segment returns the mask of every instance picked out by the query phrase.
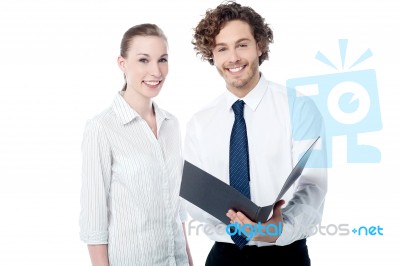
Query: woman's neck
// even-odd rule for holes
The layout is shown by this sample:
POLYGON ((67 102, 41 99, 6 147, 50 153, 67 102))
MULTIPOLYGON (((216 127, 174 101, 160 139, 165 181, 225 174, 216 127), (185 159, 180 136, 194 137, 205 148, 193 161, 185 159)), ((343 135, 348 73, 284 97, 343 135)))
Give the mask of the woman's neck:
POLYGON ((144 97, 141 95, 131 90, 125 90, 123 96, 124 100, 129 104, 131 108, 135 110, 141 117, 145 119, 150 117, 154 117, 154 113, 153 106, 151 98, 144 97))

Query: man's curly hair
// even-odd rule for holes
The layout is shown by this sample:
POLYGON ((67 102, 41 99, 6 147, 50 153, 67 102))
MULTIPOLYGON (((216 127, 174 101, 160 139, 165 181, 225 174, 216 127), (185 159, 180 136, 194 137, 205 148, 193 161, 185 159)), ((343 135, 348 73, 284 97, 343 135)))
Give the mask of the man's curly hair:
POLYGON ((273 42, 273 32, 267 23, 265 23, 263 18, 250 7, 244 6, 232 1, 228 1, 225 3, 221 4, 214 9, 209 9, 207 10, 204 18, 202 19, 194 30, 195 31, 192 42, 197 55, 200 55, 202 60, 207 60, 212 66, 214 63, 212 51, 215 46, 215 38, 227 22, 234 20, 240 20, 248 23, 252 31, 252 33, 262 53, 259 57, 259 64, 260 66, 265 59, 268 59, 269 51, 269 44, 273 42))

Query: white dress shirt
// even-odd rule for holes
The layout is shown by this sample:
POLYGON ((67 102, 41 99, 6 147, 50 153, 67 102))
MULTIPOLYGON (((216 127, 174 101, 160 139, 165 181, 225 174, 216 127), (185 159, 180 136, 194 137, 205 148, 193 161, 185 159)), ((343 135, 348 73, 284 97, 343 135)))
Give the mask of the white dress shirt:
MULTIPOLYGON (((307 167, 296 182, 283 197, 286 203, 283 210, 284 224, 282 233, 275 244, 280 245, 286 245, 308 236, 312 226, 320 223, 323 211, 324 201, 327 188, 326 153, 322 152, 324 131, 322 118, 317 108, 309 98, 291 93, 284 87, 266 80, 262 74, 257 86, 242 99, 245 103, 244 112, 248 137, 250 172, 250 188, 251 200, 259 206, 271 205, 278 195, 286 179, 301 155, 319 135, 321 139, 316 143, 318 150, 314 150, 309 160, 310 164, 316 167, 307 167)), ((230 136, 234 119, 234 114, 231 106, 238 98, 227 90, 209 105, 194 115, 187 125, 184 149, 184 159, 229 184, 229 152, 230 136)), ((220 228, 225 228, 221 222, 212 216, 190 203, 186 202, 188 213, 195 219, 204 223, 205 233, 214 241, 233 243, 230 236, 220 228)), ((248 245, 266 246, 272 244, 264 242, 250 241, 248 245)))
POLYGON ((108 244, 109 266, 132 265, 188 265, 182 222, 185 213, 180 210, 180 201, 179 192, 182 170, 181 141, 178 121, 174 116, 153 104, 156 116, 158 140, 146 122, 130 107, 119 93, 110 108, 88 121, 85 130, 82 145, 83 162, 82 167, 82 188, 81 197, 80 234, 81 240, 88 244, 108 244))

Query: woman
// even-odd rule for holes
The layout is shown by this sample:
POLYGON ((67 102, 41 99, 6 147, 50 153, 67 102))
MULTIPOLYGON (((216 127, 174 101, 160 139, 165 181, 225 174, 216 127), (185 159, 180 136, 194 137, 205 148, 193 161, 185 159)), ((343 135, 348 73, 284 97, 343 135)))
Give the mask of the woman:
POLYGON ((185 237, 183 220, 185 213, 180 209, 179 190, 182 166, 180 133, 178 121, 174 116, 158 107, 152 99, 159 94, 168 73, 167 39, 160 28, 152 24, 142 24, 130 28, 123 36, 118 64, 125 77, 125 84, 122 91, 117 94, 111 107, 89 120, 86 126, 82 144, 83 163, 80 225, 81 229, 80 238, 88 244, 92 265, 187 265, 191 258, 185 237))

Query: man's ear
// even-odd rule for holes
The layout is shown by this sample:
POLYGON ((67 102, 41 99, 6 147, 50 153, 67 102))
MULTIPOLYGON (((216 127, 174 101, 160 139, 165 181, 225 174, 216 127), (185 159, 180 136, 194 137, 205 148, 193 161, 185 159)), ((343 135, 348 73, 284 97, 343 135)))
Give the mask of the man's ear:
POLYGON ((258 56, 261 56, 262 54, 262 50, 259 43, 257 43, 257 52, 258 56))
POLYGON ((126 68, 125 64, 126 64, 125 58, 121 57, 123 56, 118 56, 117 61, 117 63, 120 69, 121 69, 124 73, 126 68))

